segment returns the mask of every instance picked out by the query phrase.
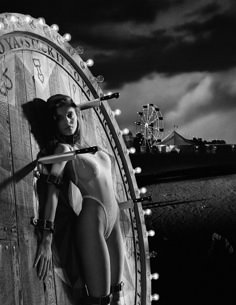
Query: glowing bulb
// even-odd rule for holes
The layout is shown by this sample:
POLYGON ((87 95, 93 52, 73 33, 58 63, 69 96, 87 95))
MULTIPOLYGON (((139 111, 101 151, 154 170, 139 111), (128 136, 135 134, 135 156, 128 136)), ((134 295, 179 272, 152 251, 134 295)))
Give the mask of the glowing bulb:
POLYGON ((141 195, 142 194, 145 194, 147 191, 148 190, 144 187, 143 186, 140 190, 141 195))
POLYGON ((150 279, 153 280, 158 280, 159 278, 159 274, 158 273, 154 273, 150 275, 150 279))
POLYGON ((152 214, 152 213, 151 209, 146 209, 144 210, 143 211, 144 215, 148 216, 152 214))
POLYGON ((67 33, 63 35, 64 40, 66 41, 70 41, 71 39, 71 35, 68 33, 67 33))
POLYGON ((119 109, 115 109, 117 110, 113 111, 113 113, 115 116, 119 116, 121 114, 121 110, 119 109))
POLYGON ((17 21, 17 17, 13 15, 10 17, 10 21, 12 22, 16 22, 17 21))
POLYGON ((45 19, 43 18, 39 18, 38 20, 39 24, 44 25, 45 23, 45 19))
POLYGON ((31 16, 27 15, 26 17, 25 15, 25 20, 28 24, 32 19, 31 16))
POLYGON ((128 128, 124 128, 122 131, 122 135, 126 135, 129 134, 129 129, 128 128))
POLYGON ((151 237, 155 236, 155 231, 154 230, 150 230, 146 232, 147 237, 151 237))
POLYGON ((153 294, 152 296, 151 294, 150 300, 153 301, 158 301, 160 298, 158 294, 153 294))
POLYGON ((139 167, 137 167, 134 169, 134 173, 137 174, 141 173, 142 171, 143 170, 139 167))
POLYGON ((133 154, 137 151, 136 150, 134 147, 132 147, 128 149, 128 153, 133 154))
POLYGON ((59 26, 56 24, 54 24, 50 27, 55 31, 59 31, 59 26))
POLYGON ((93 59, 89 59, 86 61, 86 65, 90 67, 92 67, 94 64, 94 60, 93 59))

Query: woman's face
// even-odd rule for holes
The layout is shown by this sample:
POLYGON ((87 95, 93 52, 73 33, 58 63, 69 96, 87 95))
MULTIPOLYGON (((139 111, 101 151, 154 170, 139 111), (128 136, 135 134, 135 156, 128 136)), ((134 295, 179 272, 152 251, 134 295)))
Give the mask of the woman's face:
POLYGON ((74 134, 77 128, 78 121, 77 119, 77 115, 74 107, 68 106, 62 106, 56 110, 56 114, 57 126, 60 133, 65 136, 70 136, 74 134))

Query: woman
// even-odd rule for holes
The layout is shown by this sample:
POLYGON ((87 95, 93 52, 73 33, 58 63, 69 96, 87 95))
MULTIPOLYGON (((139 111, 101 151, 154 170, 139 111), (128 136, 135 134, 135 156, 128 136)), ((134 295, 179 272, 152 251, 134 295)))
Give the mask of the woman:
MULTIPOLYGON (((121 288, 121 281, 123 266, 123 244, 119 221, 119 208, 116 200, 113 186, 111 160, 109 156, 104 152, 100 150, 93 154, 78 154, 74 160, 52 164, 47 180, 48 184, 48 189, 44 212, 44 220, 38 222, 43 230, 43 236, 39 246, 35 262, 40 279, 44 279, 50 266, 52 254, 51 246, 52 246, 54 223, 58 202, 58 198, 60 190, 60 183, 64 176, 71 180, 79 189, 83 198, 81 213, 76 218, 75 232, 77 253, 83 269, 83 278, 87 289, 88 295, 84 303, 87 304, 109 304, 110 300, 114 304, 118 304, 121 288)), ((54 154, 64 153, 81 148, 81 127, 79 123, 79 111, 71 98, 65 95, 57 94, 49 98, 47 102, 50 115, 54 123, 55 141, 55 145, 54 154)))

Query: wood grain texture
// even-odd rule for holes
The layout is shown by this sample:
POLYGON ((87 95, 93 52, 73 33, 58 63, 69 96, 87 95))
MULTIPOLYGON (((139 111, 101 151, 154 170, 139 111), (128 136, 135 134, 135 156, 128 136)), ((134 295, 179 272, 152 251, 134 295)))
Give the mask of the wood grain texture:
MULTIPOLYGON (((19 247, 19 258, 21 283, 24 283, 24 288, 22 291, 23 302, 27 304, 40 304, 44 305, 43 288, 37 279, 35 270, 33 270, 33 264, 37 245, 32 226, 30 224, 30 219, 33 214, 33 208, 32 203, 33 199, 32 188, 32 171, 24 174, 19 181, 15 182, 14 188, 15 194, 15 202, 17 218, 17 228, 19 247)), ((32 162, 30 134, 28 122, 27 122, 22 113, 22 104, 26 102, 26 92, 23 63, 22 52, 18 52, 17 54, 14 54, 14 59, 15 71, 11 78, 15 78, 15 102, 14 104, 8 99, 9 110, 11 142, 13 165, 13 172, 14 174, 24 167, 32 162)))
POLYGON ((18 288, 20 287, 19 280, 20 282, 19 274, 17 252, 17 243, 10 241, 0 240, 0 304, 9 305, 15 305, 22 304, 22 297, 21 292, 23 291, 18 288))
MULTIPOLYGON (((0 278, 0 285, 8 292, 4 282, 7 272, 12 283, 14 294, 8 298, 4 298, 1 305, 17 303, 27 305, 73 305, 70 284, 57 275, 54 267, 44 283, 40 282, 33 265, 37 249, 37 238, 30 222, 31 217, 37 215, 39 202, 34 189, 35 178, 33 174, 36 159, 41 143, 37 137, 37 129, 35 124, 39 116, 38 111, 31 122, 24 111, 26 106, 31 102, 38 105, 39 99, 46 101, 51 95, 59 93, 70 95, 75 100, 76 104, 86 103, 103 94, 101 89, 81 58, 73 53, 70 46, 54 37, 49 28, 46 33, 41 25, 31 27, 23 21, 16 26, 22 28, 22 32, 18 31, 8 22, 9 29, 3 30, 8 43, 0 37, 5 54, 0 54, 0 76, 3 80, 0 95, 0 128, 1 136, 0 145, 5 148, 0 157, 0 184, 2 188, 0 205, 3 213, 0 217, 0 241, 6 244, 15 243, 14 251, 7 262, 5 253, 3 257, 7 267, 0 278), (10 271, 9 267, 13 262, 15 267, 10 271), (41 40, 40 35, 44 36, 41 40)), ((89 109, 84 111, 81 116, 84 133, 83 137, 86 144, 92 146, 97 145, 101 146, 111 154, 115 167, 116 185, 119 201, 127 201, 139 195, 129 158, 121 133, 108 104, 104 103, 104 107, 100 109, 89 109)), ((146 277, 147 268, 146 253, 148 247, 145 237, 145 227, 140 204, 127 210, 121 210, 121 226, 125 247, 125 265, 123 277, 125 284, 122 299, 122 304, 131 305, 146 304, 149 292, 147 288, 146 277)), ((18 14, 19 21, 22 16, 18 14)))

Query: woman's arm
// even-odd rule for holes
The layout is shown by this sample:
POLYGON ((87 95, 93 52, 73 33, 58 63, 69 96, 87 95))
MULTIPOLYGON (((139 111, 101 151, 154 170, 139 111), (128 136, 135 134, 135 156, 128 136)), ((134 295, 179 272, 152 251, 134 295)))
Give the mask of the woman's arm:
MULTIPOLYGON (((60 191, 56 182, 62 177, 66 162, 57 163, 53 164, 48 178, 48 187, 47 198, 45 206, 44 215, 44 220, 54 223, 56 211, 58 203, 58 197, 60 191)), ((38 268, 38 274, 39 278, 44 280, 50 267, 52 254, 51 249, 52 241, 53 237, 52 232, 43 230, 42 239, 39 246, 34 266, 38 268)), ((55 150, 55 154, 69 152, 69 148, 65 145, 59 144, 55 150)))

